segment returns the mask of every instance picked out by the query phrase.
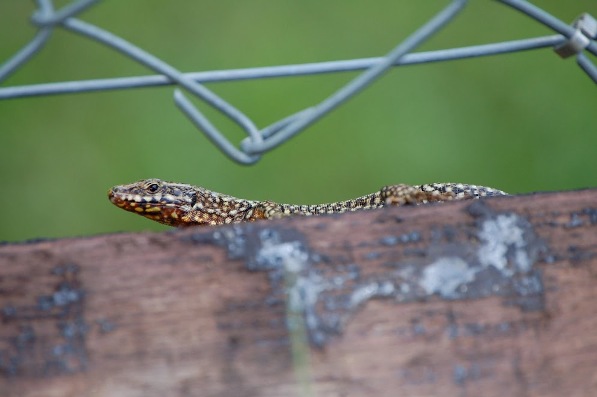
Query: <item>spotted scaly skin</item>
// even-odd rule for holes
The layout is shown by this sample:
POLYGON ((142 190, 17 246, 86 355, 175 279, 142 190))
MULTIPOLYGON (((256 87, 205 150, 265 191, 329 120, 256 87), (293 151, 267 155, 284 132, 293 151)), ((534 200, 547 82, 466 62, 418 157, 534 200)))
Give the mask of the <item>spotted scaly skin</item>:
POLYGON ((115 186, 108 191, 110 202, 127 211, 133 212, 160 223, 176 227, 198 225, 218 225, 253 221, 263 219, 272 219, 294 215, 310 215, 333 214, 392 206, 413 205, 454 200, 471 199, 487 196, 508 195, 502 191, 487 187, 455 183, 434 183, 414 186, 401 184, 382 187, 380 191, 354 199, 327 204, 305 205, 282 204, 269 201, 256 201, 241 199, 211 191, 204 188, 190 185, 163 181, 158 179, 148 179, 125 185, 115 186))

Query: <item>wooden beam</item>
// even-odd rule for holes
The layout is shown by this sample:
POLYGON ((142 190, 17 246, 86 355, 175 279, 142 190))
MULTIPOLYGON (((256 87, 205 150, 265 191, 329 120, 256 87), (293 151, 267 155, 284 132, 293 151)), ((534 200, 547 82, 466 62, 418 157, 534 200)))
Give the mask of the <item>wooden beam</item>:
POLYGON ((118 234, 0 246, 0 396, 357 396, 368 395, 465 396, 584 396, 597 386, 597 189, 387 209, 323 217, 303 217, 225 227, 183 229, 162 233, 118 234))

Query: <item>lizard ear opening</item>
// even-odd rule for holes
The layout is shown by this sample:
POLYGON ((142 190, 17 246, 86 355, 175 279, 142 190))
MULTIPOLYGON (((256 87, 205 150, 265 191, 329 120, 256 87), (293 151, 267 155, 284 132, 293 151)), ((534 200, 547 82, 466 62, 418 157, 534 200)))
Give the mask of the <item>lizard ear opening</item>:
POLYGON ((194 207, 197 201, 197 193, 194 191, 193 190, 191 197, 191 207, 194 207))

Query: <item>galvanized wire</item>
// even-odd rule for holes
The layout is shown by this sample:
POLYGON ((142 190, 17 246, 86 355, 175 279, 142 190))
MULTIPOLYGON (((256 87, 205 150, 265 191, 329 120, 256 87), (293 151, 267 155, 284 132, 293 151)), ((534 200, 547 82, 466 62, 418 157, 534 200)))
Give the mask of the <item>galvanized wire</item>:
POLYGON ((134 88, 153 86, 176 85, 174 92, 174 102, 185 115, 222 151, 232 159, 243 164, 252 164, 259 160, 262 154, 287 141, 370 85, 392 67, 493 55, 551 47, 563 57, 576 56, 578 65, 593 81, 597 83, 597 67, 587 56, 587 51, 597 56, 597 21, 586 13, 570 26, 525 0, 496 0, 532 18, 559 34, 549 36, 436 51, 411 53, 419 46, 448 23, 465 8, 467 0, 454 0, 440 12, 383 57, 315 63, 188 73, 183 73, 164 61, 111 33, 74 17, 100 1, 96 0, 78 0, 56 11, 51 0, 36 0, 38 8, 30 20, 39 29, 34 38, 12 57, 0 65, 0 83, 41 50, 55 28, 62 28, 106 45, 158 73, 157 75, 41 84, 7 87, 0 88, 0 99, 134 88), (204 86, 203 83, 344 72, 363 70, 361 74, 323 101, 260 129, 241 111, 204 86), (238 146, 229 140, 187 97, 181 89, 212 106, 243 129, 247 135, 238 146))

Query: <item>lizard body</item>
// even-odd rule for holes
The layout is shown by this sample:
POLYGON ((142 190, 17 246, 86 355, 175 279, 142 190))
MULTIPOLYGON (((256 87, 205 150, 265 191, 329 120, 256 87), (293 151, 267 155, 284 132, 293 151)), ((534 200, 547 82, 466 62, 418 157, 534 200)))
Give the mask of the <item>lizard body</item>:
POLYGON ((508 195, 502 191, 487 187, 454 183, 436 183, 413 186, 405 184, 386 186, 377 192, 349 200, 326 204, 306 205, 282 204, 269 201, 257 201, 241 199, 211 191, 207 189, 186 184, 167 182, 157 179, 148 179, 125 185, 116 186, 107 191, 111 202, 124 210, 137 213, 147 218, 170 226, 215 225, 253 221, 263 219, 271 219, 294 215, 316 215, 340 213, 359 210, 373 209, 391 205, 413 205, 463 199, 471 199, 487 196, 508 195))

